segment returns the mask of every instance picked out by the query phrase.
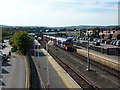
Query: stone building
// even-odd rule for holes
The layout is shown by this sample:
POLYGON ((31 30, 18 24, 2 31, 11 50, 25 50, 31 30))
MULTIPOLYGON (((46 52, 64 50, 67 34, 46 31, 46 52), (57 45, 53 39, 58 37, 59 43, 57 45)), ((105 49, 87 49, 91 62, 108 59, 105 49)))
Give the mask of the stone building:
POLYGON ((101 38, 108 39, 113 39, 120 40, 120 30, 106 30, 104 31, 99 34, 101 38))

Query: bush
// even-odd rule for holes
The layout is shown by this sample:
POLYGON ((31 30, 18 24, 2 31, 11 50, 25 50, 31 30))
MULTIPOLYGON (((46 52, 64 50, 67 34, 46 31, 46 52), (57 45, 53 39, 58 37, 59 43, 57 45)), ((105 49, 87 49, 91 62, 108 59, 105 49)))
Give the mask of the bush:
POLYGON ((11 52, 14 52, 18 50, 15 48, 11 48, 11 52))

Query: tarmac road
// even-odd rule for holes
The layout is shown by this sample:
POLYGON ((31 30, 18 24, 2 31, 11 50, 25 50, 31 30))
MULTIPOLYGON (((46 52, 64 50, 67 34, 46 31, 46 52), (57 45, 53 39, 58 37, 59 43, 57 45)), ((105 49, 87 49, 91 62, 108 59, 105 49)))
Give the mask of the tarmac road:
MULTIPOLYGON (((24 59, 25 59, 24 56, 17 55, 12 53, 11 58, 10 57, 9 62, 4 62, 2 65, 2 88, 25 88, 26 82, 26 73, 24 59)), ((6 45, 8 46, 4 49, 3 48, 3 53, 6 54, 8 53, 11 47, 8 43, 8 41, 6 41, 6 45)))

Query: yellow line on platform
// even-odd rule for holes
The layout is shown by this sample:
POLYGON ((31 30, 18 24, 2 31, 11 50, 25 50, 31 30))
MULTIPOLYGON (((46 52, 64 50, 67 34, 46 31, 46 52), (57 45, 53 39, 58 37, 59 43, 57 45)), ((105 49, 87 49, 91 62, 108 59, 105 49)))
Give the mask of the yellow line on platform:
POLYGON ((40 50, 46 55, 48 55, 47 57, 48 60, 52 66, 59 76, 64 84, 68 89, 73 88, 80 88, 78 89, 82 90, 82 89, 71 77, 58 63, 52 58, 53 57, 47 54, 47 52, 43 49, 40 50))

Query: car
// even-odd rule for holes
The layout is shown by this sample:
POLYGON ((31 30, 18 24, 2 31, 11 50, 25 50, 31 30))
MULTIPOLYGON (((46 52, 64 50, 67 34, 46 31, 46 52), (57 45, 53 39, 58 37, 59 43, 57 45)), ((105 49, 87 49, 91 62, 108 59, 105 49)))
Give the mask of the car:
POLYGON ((96 42, 101 42, 101 39, 97 39, 96 42))
POLYGON ((114 41, 113 44, 114 45, 116 46, 117 41, 114 41))
POLYGON ((103 43, 107 40, 104 39, 97 39, 97 42, 103 43))
POLYGON ((120 41, 117 41, 116 44, 116 46, 120 46, 120 41))
POLYGON ((94 37, 93 41, 97 41, 99 39, 95 38, 94 37))
POLYGON ((2 59, 0 59, 3 63, 3 61, 7 61, 7 57, 6 54, 2 54, 2 52, 0 52, 0 58, 2 59))
POLYGON ((101 39, 101 43, 105 43, 106 40, 105 39, 101 39))
POLYGON ((117 41, 114 40, 109 43, 112 45, 114 45, 112 44, 117 41))
POLYGON ((2 45, 1 47, 0 45, 0 49, 3 49, 2 45))
POLYGON ((113 41, 111 40, 107 40, 106 39, 105 44, 109 44, 113 41))
POLYGON ((93 45, 100 46, 100 42, 94 42, 93 45))
POLYGON ((95 39, 93 38, 89 38, 90 41, 93 41, 95 39))
POLYGON ((0 48, 2 48, 2 49, 6 47, 7 46, 3 43, 0 43, 0 48))

